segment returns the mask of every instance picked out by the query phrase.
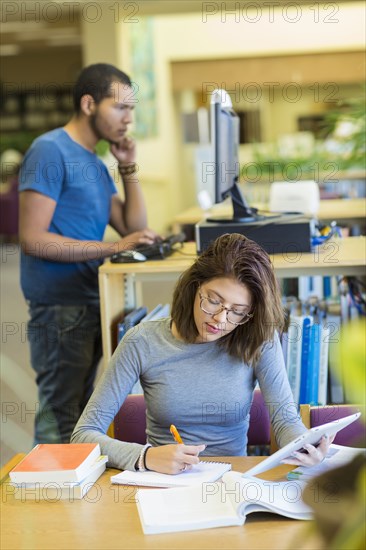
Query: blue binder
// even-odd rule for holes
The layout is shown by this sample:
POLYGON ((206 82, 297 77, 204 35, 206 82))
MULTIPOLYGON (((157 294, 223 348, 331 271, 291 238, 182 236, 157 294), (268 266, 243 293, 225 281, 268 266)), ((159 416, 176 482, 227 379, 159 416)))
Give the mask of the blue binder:
POLYGON ((122 339, 128 330, 140 322, 147 313, 147 307, 143 306, 134 310, 125 316, 123 321, 118 324, 118 335, 117 333, 118 344, 122 339))

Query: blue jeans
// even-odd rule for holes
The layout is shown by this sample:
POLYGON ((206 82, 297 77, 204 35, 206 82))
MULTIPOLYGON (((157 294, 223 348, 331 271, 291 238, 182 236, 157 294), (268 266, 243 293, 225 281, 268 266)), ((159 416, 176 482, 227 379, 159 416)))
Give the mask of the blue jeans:
POLYGON ((99 306, 71 306, 30 304, 29 310, 28 337, 30 344, 32 366, 36 373, 39 399, 35 420, 35 443, 64 443, 69 442, 73 429, 92 393, 97 367, 102 355, 102 349, 99 306))

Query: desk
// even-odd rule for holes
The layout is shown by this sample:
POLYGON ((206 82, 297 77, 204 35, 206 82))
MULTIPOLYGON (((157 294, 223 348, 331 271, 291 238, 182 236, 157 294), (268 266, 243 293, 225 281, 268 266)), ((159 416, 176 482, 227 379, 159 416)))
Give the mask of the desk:
MULTIPOLYGON (((105 262, 99 269, 99 282, 101 305, 101 315, 103 346, 103 356, 104 366, 107 366, 113 351, 111 333, 112 327, 125 308, 133 308, 136 304, 141 305, 142 299, 141 281, 157 281, 162 282, 175 279, 192 264, 196 257, 196 243, 185 243, 183 248, 164 260, 126 264, 114 264, 109 261, 105 262)), ((278 254, 271 256, 277 277, 281 278, 296 277, 303 275, 364 275, 366 260, 366 237, 351 237, 342 239, 329 241, 312 253, 278 254)))
MULTIPOLYGON (((86 496, 85 500, 66 501, 31 501, 21 502, 8 493, 12 490, 5 480, 2 489, 1 518, 2 548, 9 550, 25 549, 30 550, 65 550, 138 549, 177 549, 181 550, 194 549, 249 549, 284 550, 299 547, 303 550, 321 550, 323 546, 319 538, 309 533, 310 522, 290 520, 280 516, 262 513, 249 516, 244 526, 211 529, 192 532, 144 536, 142 531, 134 498, 136 488, 110 485, 109 477, 118 471, 110 469, 105 472, 86 496)), ((233 469, 244 471, 262 459, 255 457, 227 457, 220 460, 232 462, 233 469)), ((290 468, 282 466, 266 473, 266 479, 280 480, 290 468)))
MULTIPOLYGON (((358 198, 356 199, 345 199, 321 200, 319 211, 317 218, 322 221, 331 221, 336 220, 340 224, 348 222, 361 221, 366 219, 366 198, 358 198)), ((198 206, 194 206, 177 215, 173 221, 173 232, 178 233, 183 225, 193 225, 204 218, 212 216, 227 216, 232 214, 232 204, 222 204, 214 206, 209 212, 203 210, 198 206)), ((265 209, 269 206, 257 204, 256 207, 265 209)))

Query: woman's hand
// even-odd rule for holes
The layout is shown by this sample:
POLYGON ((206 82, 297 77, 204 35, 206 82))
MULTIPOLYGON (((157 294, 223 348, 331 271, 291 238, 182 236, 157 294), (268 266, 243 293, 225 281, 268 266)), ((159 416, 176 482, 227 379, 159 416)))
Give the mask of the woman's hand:
POLYGON ((158 447, 149 447, 146 452, 145 457, 145 464, 148 469, 162 473, 169 474, 176 474, 187 469, 191 469, 193 465, 198 464, 199 460, 198 455, 205 449, 205 445, 170 444, 158 447))
POLYGON ((319 445, 315 446, 308 444, 305 445, 304 448, 307 452, 307 453, 296 451, 292 453, 292 456, 285 459, 280 462, 293 465, 309 467, 314 466, 322 462, 326 456, 330 445, 333 441, 335 436, 330 437, 325 435, 321 439, 319 445))

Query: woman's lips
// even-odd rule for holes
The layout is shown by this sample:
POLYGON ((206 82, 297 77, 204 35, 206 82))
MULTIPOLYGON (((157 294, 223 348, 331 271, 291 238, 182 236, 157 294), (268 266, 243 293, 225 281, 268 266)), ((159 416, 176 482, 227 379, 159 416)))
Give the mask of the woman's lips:
POLYGON ((208 333, 213 334, 219 334, 222 330, 222 328, 219 328, 214 326, 207 323, 206 324, 206 329, 208 333))

